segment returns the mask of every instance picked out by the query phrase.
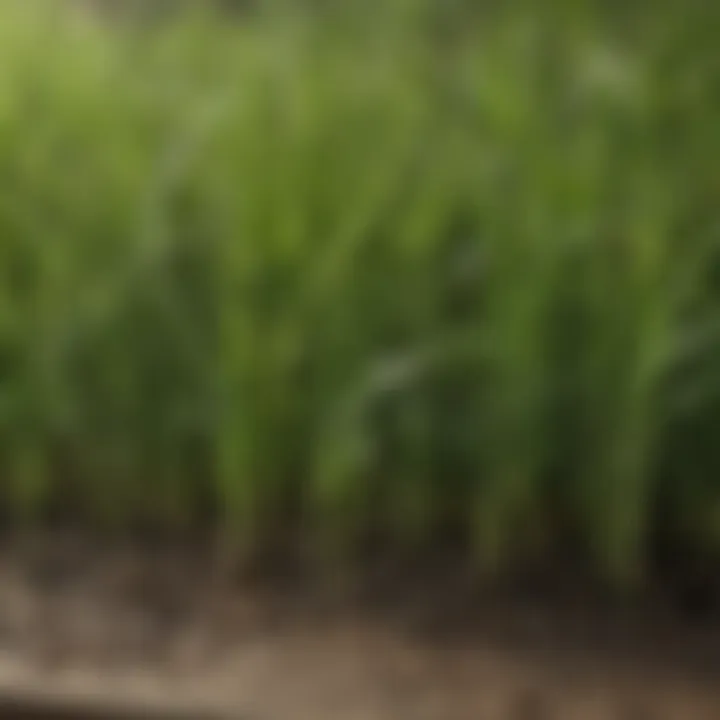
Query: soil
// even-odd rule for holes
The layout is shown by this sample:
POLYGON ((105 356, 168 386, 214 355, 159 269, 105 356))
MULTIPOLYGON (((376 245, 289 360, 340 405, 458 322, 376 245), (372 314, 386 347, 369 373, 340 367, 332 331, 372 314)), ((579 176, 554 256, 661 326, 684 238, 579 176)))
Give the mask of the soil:
MULTIPOLYGON (((614 612, 570 591, 549 599, 538 591, 474 592, 457 574, 439 571, 404 575, 391 568, 360 590, 340 581, 324 585, 287 573, 273 573, 272 578, 232 580, 216 574, 204 553, 144 544, 110 547, 78 537, 55 536, 6 543, 0 550, 0 715, 10 717, 2 705, 3 693, 47 694, 102 704, 143 702, 222 711, 228 716, 275 720, 656 720, 720 718, 720 623, 707 618, 693 624, 662 604, 620 602, 614 612)), ((190 717, 201 719, 203 710, 190 711, 190 717)))

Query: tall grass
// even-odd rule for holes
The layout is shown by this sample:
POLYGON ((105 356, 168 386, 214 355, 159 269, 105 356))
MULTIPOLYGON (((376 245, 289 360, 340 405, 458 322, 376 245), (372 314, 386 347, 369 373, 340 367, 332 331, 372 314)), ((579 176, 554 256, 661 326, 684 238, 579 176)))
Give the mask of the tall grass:
POLYGON ((372 536, 414 551, 452 531, 464 537, 478 568, 496 570, 528 555, 539 542, 550 552, 571 540, 601 573, 625 581, 641 574, 660 535, 698 550, 716 547, 720 539, 719 453, 714 438, 720 404, 716 202, 720 120, 709 13, 698 20, 678 9, 659 8, 640 33, 594 9, 575 7, 571 22, 537 9, 496 12, 449 43, 424 31, 424 17, 410 6, 361 25, 278 16, 232 25, 209 13, 196 13, 147 33, 108 27, 81 14, 52 14, 48 3, 5 1, 0 9, 0 498, 9 519, 30 523, 63 511, 90 522, 177 527, 210 520, 233 550, 252 551, 298 532, 323 547, 348 552, 372 536))

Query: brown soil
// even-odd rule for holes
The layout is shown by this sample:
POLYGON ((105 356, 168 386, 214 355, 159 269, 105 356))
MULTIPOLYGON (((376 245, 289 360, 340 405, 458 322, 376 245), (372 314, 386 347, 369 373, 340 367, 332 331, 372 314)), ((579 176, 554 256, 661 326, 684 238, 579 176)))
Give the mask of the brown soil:
POLYGON ((376 584, 369 596, 338 584, 333 592, 293 580, 284 584, 218 582, 200 554, 132 548, 98 549, 78 539, 53 537, 0 549, 0 709, 4 690, 52 693, 98 701, 162 701, 188 707, 203 705, 236 712, 238 717, 277 720, 656 720, 720 718, 720 631, 708 620, 694 628, 660 608, 599 613, 586 598, 548 602, 520 593, 474 595, 457 577, 434 574, 376 584))

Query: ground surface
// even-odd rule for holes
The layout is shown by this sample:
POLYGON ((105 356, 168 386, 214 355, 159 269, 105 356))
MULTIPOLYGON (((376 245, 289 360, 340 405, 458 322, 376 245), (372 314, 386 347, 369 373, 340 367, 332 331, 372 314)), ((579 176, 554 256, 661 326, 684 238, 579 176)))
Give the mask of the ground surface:
POLYGON ((20 688, 31 694, 37 689, 114 703, 132 698, 237 711, 239 717, 275 720, 651 720, 720 719, 720 634, 713 623, 681 627, 661 611, 599 615, 579 599, 545 605, 534 600, 475 598, 442 576, 414 584, 403 581, 406 593, 373 591, 370 597, 352 593, 311 592, 296 581, 270 586, 216 583, 203 558, 177 552, 90 548, 89 542, 59 537, 13 544, 0 551, 0 691, 20 688))

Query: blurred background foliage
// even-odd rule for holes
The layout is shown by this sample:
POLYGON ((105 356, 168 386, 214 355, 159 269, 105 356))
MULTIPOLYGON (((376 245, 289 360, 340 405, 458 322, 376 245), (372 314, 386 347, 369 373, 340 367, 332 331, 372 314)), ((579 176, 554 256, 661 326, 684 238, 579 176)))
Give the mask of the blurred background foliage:
POLYGON ((548 559, 572 546, 603 578, 624 582, 641 578, 661 543, 702 555, 720 551, 720 217, 718 206, 720 154, 720 12, 710 3, 521 2, 397 0, 390 2, 258 2, 236 22, 204 3, 187 3, 155 23, 130 23, 85 9, 47 0, 4 0, 0 12, 0 506, 8 521, 27 525, 60 515, 115 528, 213 526, 230 548, 251 552, 284 537, 349 555, 373 537, 411 553, 459 535, 477 571, 508 569, 539 552, 548 559))

